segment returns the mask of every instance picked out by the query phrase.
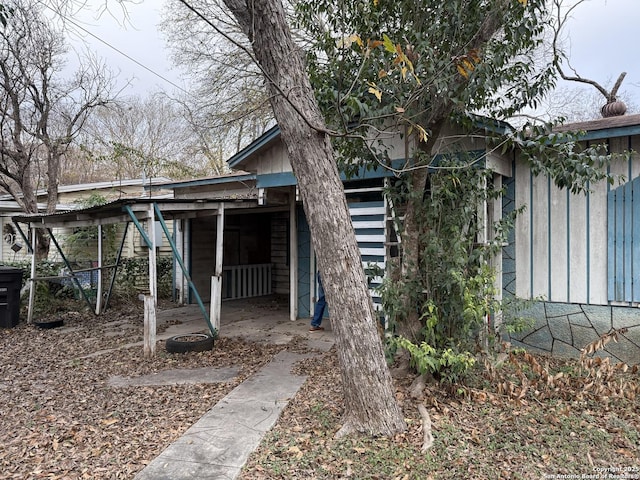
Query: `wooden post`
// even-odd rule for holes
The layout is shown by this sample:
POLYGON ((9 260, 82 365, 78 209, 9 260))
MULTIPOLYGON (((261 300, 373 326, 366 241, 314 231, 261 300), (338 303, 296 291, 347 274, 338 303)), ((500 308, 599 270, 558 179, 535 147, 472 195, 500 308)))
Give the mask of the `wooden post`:
POLYGON ((95 312, 98 316, 102 311, 102 297, 103 295, 102 290, 103 274, 102 270, 103 264, 103 242, 102 233, 103 235, 102 225, 98 224, 98 257, 97 268, 98 266, 97 275, 97 286, 96 299, 95 312))
POLYGON ((153 204, 150 204, 149 208, 148 231, 148 236, 152 244, 149 250, 149 289, 150 295, 154 298, 154 302, 157 306, 157 287, 156 246, 157 242, 156 238, 155 219, 155 214, 153 204))
POLYGON ((31 230, 31 240, 32 252, 31 273, 30 284, 29 299, 28 312, 27 323, 32 323, 33 317, 33 312, 35 296, 35 280, 34 280, 36 272, 36 243, 37 239, 36 234, 36 230, 32 225, 31 230))
POLYGON ((212 276, 211 286, 210 317, 214 328, 219 331, 220 327, 221 302, 222 290, 223 253, 224 229, 224 202, 219 204, 216 227, 216 251, 214 276, 212 276))
POLYGON ((154 356, 156 351, 156 301, 153 295, 144 295, 143 302, 144 300, 144 332, 143 349, 145 358, 150 358, 154 356))
POLYGON ((155 354, 156 332, 156 317, 157 295, 156 247, 155 214, 153 203, 149 205, 149 211, 148 226, 147 230, 151 245, 149 249, 149 295, 144 295, 144 354, 145 358, 149 358, 155 354))
MULTIPOLYGON (((185 273, 182 269, 179 262, 175 260, 175 254, 174 256, 174 261, 176 266, 175 275, 175 284, 178 291, 178 303, 181 305, 187 303, 187 298, 186 294, 189 287, 185 288, 185 273)), ((176 241, 176 248, 181 258, 185 259, 185 220, 180 219, 174 222, 174 233, 176 241)))
POLYGON ((290 204, 289 221, 290 269, 289 275, 290 279, 290 321, 296 321, 298 314, 298 291, 297 286, 298 274, 298 246, 297 223, 296 195, 295 190, 291 193, 290 204))

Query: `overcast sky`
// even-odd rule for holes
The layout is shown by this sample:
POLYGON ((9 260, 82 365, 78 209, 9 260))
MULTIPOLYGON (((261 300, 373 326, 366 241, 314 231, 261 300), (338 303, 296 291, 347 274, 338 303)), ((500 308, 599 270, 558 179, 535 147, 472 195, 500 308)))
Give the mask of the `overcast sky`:
POLYGON ((76 28, 80 35, 69 38, 73 48, 80 50, 87 48, 97 53, 114 73, 121 77, 121 84, 128 80, 132 83, 123 93, 144 95, 149 92, 161 90, 170 91, 180 88, 186 88, 178 70, 172 67, 164 38, 158 28, 161 18, 161 11, 165 0, 143 0, 138 3, 126 3, 128 19, 123 19, 123 12, 115 2, 110 2, 112 12, 101 12, 96 8, 105 0, 93 0, 94 9, 86 8, 74 19, 81 28, 76 28))
MULTIPOLYGON (((596 81, 610 88, 622 71, 628 72, 620 92, 630 97, 636 105, 640 105, 640 57, 637 38, 640 21, 640 0, 587 0, 574 11, 566 33, 569 39, 565 46, 569 52, 572 65, 580 75, 596 81)), ((173 91, 177 86, 186 88, 177 71, 171 68, 164 40, 157 28, 164 0, 143 0, 140 4, 128 6, 131 24, 125 28, 119 23, 121 13, 113 11, 118 20, 105 13, 98 19, 87 16, 82 24, 85 29, 113 47, 112 48, 90 36, 85 36, 91 48, 96 50, 99 56, 104 57, 111 69, 128 79, 132 79, 132 85, 124 93, 137 93, 143 95, 148 91, 163 90, 173 91)), ((102 0, 94 0, 94 4, 100 4, 102 0)))
POLYGON ((573 66, 580 75, 596 81, 602 85, 611 88, 621 73, 626 71, 627 75, 619 93, 624 93, 630 97, 636 105, 640 105, 640 54, 638 50, 638 30, 640 23, 640 0, 588 0, 574 10, 567 33, 569 40, 566 46, 573 66))

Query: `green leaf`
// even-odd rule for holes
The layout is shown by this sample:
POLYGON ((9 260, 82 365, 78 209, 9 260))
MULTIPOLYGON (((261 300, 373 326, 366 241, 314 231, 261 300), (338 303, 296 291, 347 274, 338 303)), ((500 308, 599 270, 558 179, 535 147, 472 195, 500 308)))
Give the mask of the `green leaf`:
POLYGON ((388 34, 383 34, 383 45, 385 50, 390 53, 396 53, 396 46, 392 41, 387 35, 388 34))

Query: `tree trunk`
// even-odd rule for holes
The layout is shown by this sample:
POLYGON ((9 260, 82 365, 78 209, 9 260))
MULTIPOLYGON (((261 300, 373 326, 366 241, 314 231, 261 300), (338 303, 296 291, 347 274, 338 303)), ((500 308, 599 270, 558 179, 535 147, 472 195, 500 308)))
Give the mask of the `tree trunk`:
POLYGON ((338 435, 356 431, 380 435, 391 435, 407 428, 395 397, 393 384, 385 359, 382 343, 378 333, 360 255, 329 136, 324 132, 325 126, 305 69, 300 52, 294 43, 287 25, 282 4, 276 0, 225 0, 225 4, 231 10, 251 42, 257 61, 265 76, 273 107, 298 185, 311 233, 326 294, 331 310, 331 324, 335 334, 343 384, 346 410, 343 426, 338 435))
MULTIPOLYGON (((28 159, 24 159, 22 170, 24 173, 21 178, 20 189, 23 195, 14 194, 15 199, 22 202, 21 207, 25 213, 38 213, 38 206, 35 186, 33 181, 34 177, 32 173, 33 164, 28 159)), ((36 229, 36 244, 34 247, 37 260, 47 259, 50 246, 50 241, 49 237, 43 229, 36 229)))
MULTIPOLYGON (((414 342, 422 342, 422 324, 416 306, 412 304, 412 297, 407 290, 407 284, 414 282, 420 274, 420 241, 421 227, 418 216, 423 204, 422 200, 424 195, 428 173, 427 164, 425 167, 411 172, 411 188, 405 214, 402 236, 402 251, 400 283, 406 287, 400 289, 404 293, 401 301, 405 315, 397 324, 398 334, 414 342)), ((428 141, 419 145, 423 155, 427 156, 428 162, 431 158, 432 150, 441 132, 444 120, 440 118, 432 127, 428 141)))

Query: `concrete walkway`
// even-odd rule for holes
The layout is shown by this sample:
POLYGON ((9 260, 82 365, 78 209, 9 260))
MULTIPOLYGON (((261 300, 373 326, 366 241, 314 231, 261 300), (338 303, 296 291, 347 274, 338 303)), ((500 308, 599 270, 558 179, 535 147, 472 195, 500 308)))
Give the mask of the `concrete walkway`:
MULTIPOLYGON (((305 382, 306 377, 291 374, 292 367, 298 362, 315 355, 281 351, 269 363, 234 389, 136 476, 134 480, 160 480, 235 479, 250 455, 260 443, 265 433, 274 426, 282 410, 305 382)), ((221 336, 240 337, 248 341, 281 344, 287 344, 295 338, 303 337, 310 348, 320 351, 328 351, 335 341, 327 320, 325 332, 309 332, 309 321, 304 319, 294 321, 288 320, 288 313, 264 304, 254 305, 241 302, 223 304, 221 336)), ((194 333, 206 331, 206 326, 201 314, 195 307, 189 306, 164 311, 159 317, 175 322, 158 339, 182 333, 194 333)), ((220 381, 227 381, 232 372, 211 373, 208 377, 201 372, 183 372, 182 381, 189 377, 207 381, 218 375, 220 381)), ((175 381, 176 372, 167 372, 167 378, 155 378, 148 381, 175 381)), ((110 381, 114 387, 128 383, 131 379, 115 378, 110 381)))
POLYGON ((272 361, 237 387, 219 402, 184 434, 181 438, 172 444, 135 477, 135 480, 156 480, 233 479, 237 477, 249 456, 261 441, 264 435, 276 422, 282 410, 303 384, 307 377, 292 375, 291 370, 295 363, 310 356, 284 351, 276 355, 272 361))

